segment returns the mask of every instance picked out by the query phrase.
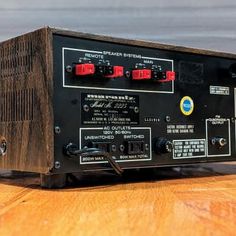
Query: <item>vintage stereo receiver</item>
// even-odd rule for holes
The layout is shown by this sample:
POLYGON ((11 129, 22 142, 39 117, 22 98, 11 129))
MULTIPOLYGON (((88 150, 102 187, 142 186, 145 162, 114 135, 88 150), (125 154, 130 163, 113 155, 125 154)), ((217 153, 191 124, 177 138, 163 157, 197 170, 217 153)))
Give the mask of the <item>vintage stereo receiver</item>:
POLYGON ((115 172, 120 175, 129 169, 150 168, 166 166, 177 166, 196 163, 231 161, 236 160, 236 141, 235 108, 236 86, 236 55, 161 44, 157 43, 114 38, 68 31, 46 27, 7 41, 0 44, 0 168, 5 169, 41 173, 42 187, 61 187, 65 184, 66 174, 105 170, 115 172))

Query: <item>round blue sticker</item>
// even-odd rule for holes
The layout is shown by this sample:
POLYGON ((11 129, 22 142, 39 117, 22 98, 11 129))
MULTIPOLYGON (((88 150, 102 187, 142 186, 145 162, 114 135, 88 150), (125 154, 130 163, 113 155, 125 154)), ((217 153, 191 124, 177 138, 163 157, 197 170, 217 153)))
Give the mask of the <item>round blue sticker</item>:
POLYGON ((181 112, 185 115, 189 115, 192 114, 194 108, 194 104, 192 98, 188 96, 185 96, 181 99, 180 104, 180 108, 181 112))

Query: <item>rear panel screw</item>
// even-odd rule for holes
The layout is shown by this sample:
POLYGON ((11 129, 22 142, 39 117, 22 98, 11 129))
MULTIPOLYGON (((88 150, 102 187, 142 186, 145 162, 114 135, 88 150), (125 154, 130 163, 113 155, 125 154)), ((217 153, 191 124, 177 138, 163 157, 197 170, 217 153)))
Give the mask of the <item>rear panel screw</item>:
POLYGON ((68 65, 67 67, 66 65, 66 72, 71 73, 72 71, 72 66, 68 65))
POLYGON ((7 150, 7 144, 6 140, 2 140, 0 146, 0 156, 4 156, 6 154, 7 150))
POLYGON ((171 120, 170 116, 166 116, 165 119, 166 122, 170 122, 171 120))
POLYGON ((88 105, 84 105, 83 108, 84 111, 87 112, 89 111, 89 106, 88 105))
POLYGON ((55 164, 55 169, 60 169, 61 165, 59 161, 56 161, 55 164))
POLYGON ((129 71, 126 71, 125 73, 125 77, 128 78, 130 78, 131 74, 129 71))
POLYGON ((56 134, 60 134, 61 132, 61 128, 58 126, 57 125, 54 129, 54 131, 56 134))
POLYGON ((139 108, 137 107, 135 107, 134 110, 135 113, 139 113, 139 108))
POLYGON ((124 152, 125 148, 123 144, 121 144, 120 147, 120 151, 123 152, 124 152))
POLYGON ((116 145, 112 145, 111 148, 112 152, 116 152, 116 145))

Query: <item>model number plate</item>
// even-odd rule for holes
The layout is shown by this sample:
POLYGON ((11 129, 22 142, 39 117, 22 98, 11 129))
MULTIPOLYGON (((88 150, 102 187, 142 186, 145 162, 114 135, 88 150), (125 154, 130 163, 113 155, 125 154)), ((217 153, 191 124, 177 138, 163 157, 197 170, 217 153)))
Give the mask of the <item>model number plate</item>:
POLYGON ((127 95, 103 94, 81 93, 81 112, 82 124, 87 125, 139 125, 139 96, 127 95))

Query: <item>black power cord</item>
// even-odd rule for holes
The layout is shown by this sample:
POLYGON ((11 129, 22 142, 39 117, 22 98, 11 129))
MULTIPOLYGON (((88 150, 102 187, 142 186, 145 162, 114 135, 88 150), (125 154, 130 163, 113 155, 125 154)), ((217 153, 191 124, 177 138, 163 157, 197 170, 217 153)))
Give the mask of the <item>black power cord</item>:
POLYGON ((64 147, 64 153, 68 156, 72 158, 72 157, 76 157, 80 156, 84 157, 93 156, 103 156, 108 162, 111 166, 115 172, 117 174, 121 176, 123 174, 123 170, 115 160, 113 159, 111 154, 110 153, 97 148, 88 148, 78 149, 76 144, 70 143, 64 147))

